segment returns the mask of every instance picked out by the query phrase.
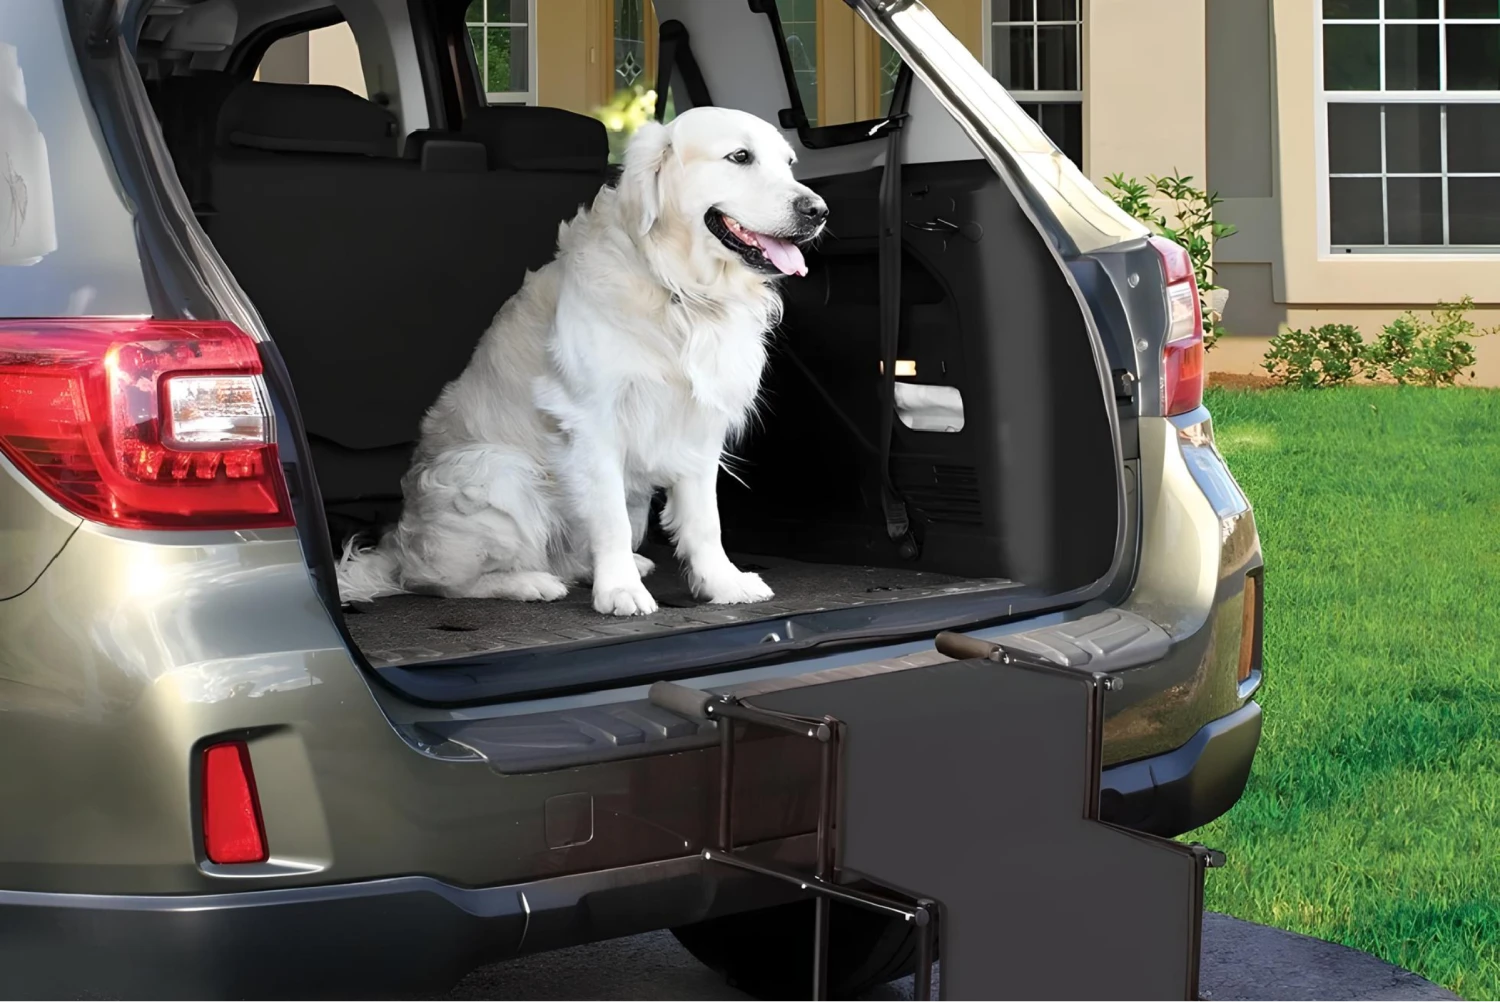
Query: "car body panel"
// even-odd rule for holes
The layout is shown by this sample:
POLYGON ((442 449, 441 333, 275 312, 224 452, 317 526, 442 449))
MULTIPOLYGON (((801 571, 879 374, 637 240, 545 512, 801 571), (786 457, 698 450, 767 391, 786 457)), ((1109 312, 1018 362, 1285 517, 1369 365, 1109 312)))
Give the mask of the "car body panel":
MULTIPOLYGON (((262 343, 300 531, 150 533, 113 531, 69 516, 0 461, 0 746, 0 794, 13 820, 0 828, 0 955, 17 968, 57 971, 73 937, 91 930, 118 946, 162 939, 150 991, 193 994, 221 937, 319 933, 321 923, 348 922, 343 942, 430 958, 431 985, 480 960, 679 923, 766 901, 704 871, 696 852, 713 841, 718 752, 706 742, 659 753, 508 771, 448 733, 466 720, 600 711, 644 697, 643 685, 461 709, 422 706, 383 684, 347 638, 327 571, 332 559, 312 470, 300 459, 301 431, 289 381, 255 313, 185 205, 122 39, 97 38, 103 56, 81 70, 65 40, 84 31, 59 13, 83 4, 61 0, 0 10, 0 36, 20 48, 30 107, 51 155, 60 249, 32 267, 0 266, 0 313, 12 315, 146 314, 229 318, 262 343), (203 746, 226 738, 248 742, 272 857, 263 864, 216 866, 203 858, 197 764, 203 746), (588 837, 557 837, 562 823, 588 805, 588 837)), ((975 636, 1066 646, 1066 629, 1115 609, 1149 622, 1152 653, 1108 665, 1125 683, 1106 699, 1104 800, 1117 817, 1167 835, 1210 818, 1239 796, 1260 733, 1259 670, 1238 681, 1246 578, 1262 562, 1253 514, 1214 447, 1207 411, 1167 420, 1154 393, 1166 302, 1159 286, 1130 279, 1159 266, 1139 227, 1087 184, 974 61, 918 3, 883 7, 855 4, 915 64, 1049 237, 1098 338, 1101 381, 1126 370, 1147 393, 1115 395, 1124 529, 1115 569, 1096 595, 1076 596, 1072 608, 972 631, 975 636)), ((799 861, 816 813, 813 750, 785 738, 744 742, 736 831, 790 861, 799 861)), ((780 663, 709 671, 679 681, 697 687, 750 690, 931 652, 927 637, 803 651, 780 663)), ((377 991, 423 973, 368 964, 377 991)), ((353 956, 324 951, 329 970, 348 970, 353 956)))

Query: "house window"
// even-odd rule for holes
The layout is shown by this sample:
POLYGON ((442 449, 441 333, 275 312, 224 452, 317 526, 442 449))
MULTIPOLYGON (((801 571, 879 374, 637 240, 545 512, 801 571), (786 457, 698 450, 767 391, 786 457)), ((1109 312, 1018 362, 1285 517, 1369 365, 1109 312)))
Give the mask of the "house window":
POLYGON ((466 12, 466 21, 474 47, 476 60, 489 104, 521 104, 534 103, 535 90, 531 40, 535 0, 472 0, 466 12))
POLYGON ((1322 77, 1318 96, 1327 185, 1325 202, 1330 249, 1345 253, 1393 250, 1500 252, 1500 0, 1321 0, 1322 77))
POLYGON ((1082 16, 1080 0, 989 0, 990 33, 986 58, 991 72, 1064 154, 1081 167, 1083 142, 1082 107, 1082 16))
POLYGON ((614 0, 614 36, 613 87, 615 91, 628 90, 639 84, 649 88, 654 86, 654 81, 643 80, 647 67, 646 20, 645 7, 652 0, 614 0))

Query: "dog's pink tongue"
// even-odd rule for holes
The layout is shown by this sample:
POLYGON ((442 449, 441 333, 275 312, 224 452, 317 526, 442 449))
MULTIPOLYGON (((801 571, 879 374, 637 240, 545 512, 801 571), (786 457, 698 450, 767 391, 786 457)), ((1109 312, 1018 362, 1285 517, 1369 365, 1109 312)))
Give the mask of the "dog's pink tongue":
POLYGON ((785 275, 807 276, 807 268, 801 250, 793 243, 763 234, 757 234, 757 238, 766 257, 785 275))

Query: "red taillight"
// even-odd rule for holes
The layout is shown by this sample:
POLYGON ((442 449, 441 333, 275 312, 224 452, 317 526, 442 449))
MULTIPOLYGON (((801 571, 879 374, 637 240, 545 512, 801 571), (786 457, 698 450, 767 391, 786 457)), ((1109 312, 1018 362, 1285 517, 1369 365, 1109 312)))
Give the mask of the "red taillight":
POLYGON ((82 320, 0 321, 0 451, 43 491, 74 514, 113 526, 136 529, 233 529, 293 525, 285 483, 279 465, 260 361, 253 341, 233 325, 218 321, 82 320))
POLYGON ((242 740, 208 746, 203 753, 203 827, 205 854, 209 861, 216 864, 252 863, 265 861, 269 856, 247 745, 242 740))
POLYGON ((1205 364, 1201 302, 1191 259, 1187 251, 1176 243, 1161 237, 1152 236, 1150 241, 1162 260, 1166 286, 1169 328, 1163 349, 1162 368, 1162 412, 1168 416, 1188 413, 1201 405, 1204 386, 1205 364))

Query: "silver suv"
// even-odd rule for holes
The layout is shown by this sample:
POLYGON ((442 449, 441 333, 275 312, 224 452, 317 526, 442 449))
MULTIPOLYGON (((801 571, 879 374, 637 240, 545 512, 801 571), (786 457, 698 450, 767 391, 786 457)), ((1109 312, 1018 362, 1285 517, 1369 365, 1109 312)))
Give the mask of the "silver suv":
MULTIPOLYGON (((1202 307, 1186 252, 1150 235, 1100 194, 921 3, 849 0, 905 66, 878 119, 822 126, 802 103, 777 5, 763 0, 656 0, 663 109, 718 103, 778 121, 799 152, 798 175, 829 202, 833 235, 809 256, 809 277, 787 283, 762 419, 720 487, 726 546, 777 591, 773 602, 722 610, 695 604, 653 530, 659 613, 624 622, 594 614, 585 594, 544 605, 407 596, 342 607, 333 566, 346 540, 391 522, 421 413, 462 366, 493 313, 553 251, 558 223, 614 179, 609 138, 596 120, 556 108, 488 106, 460 0, 15 0, 0 6, 0 796, 0 983, 9 995, 229 996, 432 993, 497 958, 668 927, 698 956, 758 995, 805 990, 803 947, 770 948, 810 921, 810 905, 706 864, 717 779, 714 724, 669 713, 646 698, 659 679, 739 695, 933 662, 933 636, 947 629, 1120 676, 1107 701, 1103 818, 1171 837, 1218 817, 1240 797, 1260 735, 1261 551, 1251 510, 1216 449, 1203 393, 1202 307), (348 20, 371 94, 254 79, 278 38, 348 20)), ((792 864, 811 856, 817 760, 790 738, 743 744, 735 827, 743 844, 792 864)), ((900 975, 913 943, 901 922, 861 913, 834 918, 829 990, 837 998, 900 975)))

